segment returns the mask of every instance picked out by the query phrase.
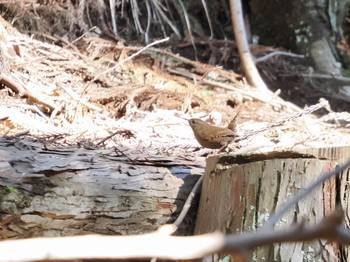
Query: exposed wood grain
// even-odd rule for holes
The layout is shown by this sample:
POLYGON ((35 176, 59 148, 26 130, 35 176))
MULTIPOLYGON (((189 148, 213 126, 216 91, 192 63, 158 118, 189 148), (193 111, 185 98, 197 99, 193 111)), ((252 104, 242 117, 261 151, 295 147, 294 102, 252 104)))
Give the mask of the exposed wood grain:
MULTIPOLYGON (((189 193, 199 177, 202 170, 200 162, 176 159, 172 157, 158 156, 144 160, 140 159, 132 162, 125 157, 116 155, 113 149, 97 149, 91 150, 71 147, 49 148, 37 142, 23 140, 23 141, 12 142, 0 139, 0 211, 2 218, 0 238, 42 236, 61 236, 96 233, 120 235, 144 233, 154 231, 161 225, 173 222, 177 217, 189 193)), ((184 225, 190 233, 191 218, 188 223, 184 225)))
MULTIPOLYGON (((196 235, 219 230, 226 233, 237 233, 253 231, 262 226, 274 211, 278 209, 284 202, 295 194, 299 189, 304 188, 315 180, 323 173, 330 170, 350 156, 350 147, 339 147, 333 148, 309 149, 297 152, 272 152, 268 154, 255 154, 247 156, 221 155, 209 157, 205 173, 199 210, 195 230, 196 235)), ((339 201, 337 188, 340 182, 334 180, 326 181, 323 186, 310 193, 308 197, 300 202, 294 209, 287 212, 281 221, 277 224, 277 228, 287 228, 292 224, 305 219, 307 223, 314 224, 333 211, 339 201)), ((262 248, 257 249, 255 253, 251 255, 251 259, 256 258, 260 261, 284 261, 289 258, 293 261, 301 261, 326 258, 327 261, 335 261, 340 249, 337 245, 330 245, 318 240, 310 243, 288 243, 276 244, 272 247, 262 248)), ((346 186, 341 182, 343 195, 348 195, 346 186)), ((340 201, 344 207, 348 207, 348 202, 345 198, 340 201)))

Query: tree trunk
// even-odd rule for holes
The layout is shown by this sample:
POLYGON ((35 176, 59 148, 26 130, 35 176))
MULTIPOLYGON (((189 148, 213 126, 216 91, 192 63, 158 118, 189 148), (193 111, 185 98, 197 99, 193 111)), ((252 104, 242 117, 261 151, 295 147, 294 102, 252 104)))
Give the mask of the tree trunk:
POLYGON ((335 69, 334 73, 339 72, 339 65, 334 64, 335 60, 334 56, 339 54, 334 52, 337 44, 343 35, 342 27, 346 16, 346 12, 349 1, 324 0, 296 1, 282 1, 270 0, 264 1, 250 0, 252 14, 253 32, 259 36, 263 44, 282 46, 288 49, 306 54, 310 54, 315 61, 317 69, 326 73, 330 73, 335 69), (324 57, 330 55, 333 62, 329 65, 324 65, 318 63, 318 59, 325 59, 324 57), (319 51, 319 54, 314 53, 319 51))
POLYGON ((250 0, 251 11, 252 34, 259 36, 260 43, 264 45, 283 47, 291 51, 304 54, 312 59, 314 67, 309 74, 310 80, 321 91, 329 95, 348 101, 350 101, 349 88, 350 78, 340 80, 336 78, 342 75, 342 70, 350 68, 349 44, 347 39, 344 34, 344 30, 349 31, 345 26, 347 23, 346 16, 348 12, 349 0, 343 1, 332 0, 286 1, 268 0, 266 1, 250 0), (331 79, 319 78, 318 74, 324 74, 331 79))
MULTIPOLYGON (((350 147, 312 149, 299 152, 273 152, 266 155, 260 154, 245 156, 213 156, 208 159, 204 178, 200 203, 196 225, 195 234, 201 234, 217 230, 229 234, 237 234, 249 231, 253 231, 261 227, 275 211, 300 190, 306 187, 313 182, 323 173, 332 169, 339 163, 350 157, 350 147)), ((285 228, 306 218, 306 223, 312 224, 318 222, 326 215, 330 214, 338 203, 342 204, 345 210, 349 213, 348 191, 348 177, 345 173, 339 180, 331 179, 309 194, 306 198, 301 200, 293 209, 289 210, 277 224, 275 228, 285 228)), ((310 243, 285 243, 257 249, 251 256, 251 260, 262 261, 318 261, 318 259, 329 261, 337 261, 341 250, 347 257, 349 247, 340 247, 336 244, 330 244, 323 241, 315 241, 310 243)))
MULTIPOLYGON (((53 148, 37 142, 22 140, 17 142, 0 139, 0 213, 2 218, 0 234, 0 239, 13 238, 22 238, 38 236, 63 236, 96 233, 118 235, 136 234, 154 231, 164 224, 173 222, 177 217, 189 193, 199 177, 191 174, 201 174, 202 170, 199 159, 195 161, 187 161, 160 156, 150 157, 144 160, 140 155, 133 161, 111 149, 96 149, 92 150, 69 147, 53 148)), ((193 230, 194 209, 180 229, 180 233, 190 234, 193 230)), ((125 153, 134 158, 126 149, 125 153)))

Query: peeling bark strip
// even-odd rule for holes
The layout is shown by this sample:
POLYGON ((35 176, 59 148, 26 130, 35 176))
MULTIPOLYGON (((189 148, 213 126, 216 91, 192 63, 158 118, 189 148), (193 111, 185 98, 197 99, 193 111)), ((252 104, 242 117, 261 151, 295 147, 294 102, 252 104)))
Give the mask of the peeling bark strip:
MULTIPOLYGON (((273 152, 266 155, 260 154, 245 156, 226 155, 208 157, 204 178, 199 210, 196 223, 195 234, 201 234, 218 230, 227 234, 231 234, 253 231, 262 226, 274 212, 301 189, 306 187, 314 181, 322 174, 330 170, 350 157, 350 147, 311 149, 300 152, 273 152)), ((288 211, 281 220, 277 223, 276 228, 289 228, 293 223, 300 222, 305 218, 306 224, 314 224, 322 220, 325 215, 329 215, 335 208, 336 204, 340 203, 349 215, 349 194, 348 190, 349 178, 348 172, 344 172, 339 181, 332 179, 313 191, 304 199, 297 204, 293 209, 288 211)), ((278 243, 271 247, 257 249, 252 255, 251 259, 255 258, 259 261, 312 261, 324 258, 328 261, 335 261, 341 252, 348 254, 347 248, 341 248, 335 244, 328 244, 324 241, 314 241, 309 243, 278 243)))
MULTIPOLYGON (((201 161, 192 161, 167 157, 138 155, 138 160, 132 162, 124 156, 116 155, 113 149, 96 149, 92 150, 70 147, 49 147, 37 142, 27 140, 17 141, 11 141, 0 139, 0 213, 1 217, 0 234, 0 239, 40 236, 68 236, 95 233, 119 235, 136 234, 155 231, 161 225, 172 222, 177 218, 188 195, 199 177, 191 174, 202 174, 201 161)), ((135 159, 137 155, 132 155, 129 149, 125 149, 125 154, 135 159)), ((180 235, 184 230, 191 233, 191 229, 181 227, 180 235)), ((189 224, 183 226, 194 226, 189 224)))

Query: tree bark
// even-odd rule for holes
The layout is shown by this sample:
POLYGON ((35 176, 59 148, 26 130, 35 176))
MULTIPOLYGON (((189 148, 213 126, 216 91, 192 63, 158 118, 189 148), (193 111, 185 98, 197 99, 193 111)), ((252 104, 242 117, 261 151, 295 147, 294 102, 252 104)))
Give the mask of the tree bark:
MULTIPOLYGON (((158 156, 154 158, 150 157, 143 161, 140 155, 137 160, 132 161, 125 156, 116 154, 114 149, 96 149, 92 150, 69 147, 54 148, 40 143, 27 140, 17 141, 10 141, 0 138, 0 213, 2 220, 0 226, 0 239, 46 236, 68 236, 95 233, 115 235, 137 234, 155 231, 161 225, 172 222, 177 218, 188 195, 199 177, 191 174, 201 174, 200 160, 190 162, 158 156)), ((179 234, 190 234, 193 230, 193 217, 196 213, 194 208, 180 228, 179 234)), ((129 157, 136 157, 125 150, 129 157)))
POLYGON ((252 12, 251 16, 252 28, 253 33, 259 36, 263 44, 278 46, 282 46, 293 51, 310 55, 314 61, 317 72, 340 74, 340 66, 336 58, 340 53, 337 45, 343 36, 342 26, 346 17, 346 11, 350 1, 323 0, 297 1, 284 1, 268 0, 263 2, 256 0, 251 0, 250 3, 252 12), (325 61, 330 64, 325 65, 325 61))
POLYGON ((266 85, 262 79, 257 69, 252 55, 250 51, 247 34, 245 28, 241 0, 230 0, 230 8, 232 20, 232 25, 234 32, 235 38, 237 45, 241 62, 244 72, 249 84, 257 88, 261 91, 265 92, 265 99, 272 99, 269 95, 268 89, 266 85))
MULTIPOLYGON (((239 234, 243 232, 253 231, 262 227, 272 214, 298 191, 306 187, 313 182, 323 173, 332 169, 339 163, 350 157, 350 147, 341 147, 339 148, 330 148, 312 149, 299 152, 273 152, 266 155, 261 154, 246 156, 231 155, 225 156, 213 156, 208 159, 204 177, 201 198, 195 230, 195 234, 201 234, 218 230, 227 234, 234 233, 239 234)), ((331 179, 309 194, 306 198, 301 200, 293 209, 288 211, 277 224, 276 228, 287 228, 303 219, 309 224, 314 224, 333 211, 336 205, 341 204, 347 211, 349 205, 347 188, 349 175, 345 174, 342 178, 337 180, 331 179), (340 184, 342 190, 337 189, 340 184)), ((312 261, 326 258, 326 261, 336 261, 341 251, 347 254, 349 248, 322 241, 316 241, 309 243, 290 243, 276 244, 271 247, 259 248, 251 255, 250 259, 260 261, 312 261)))
POLYGON ((350 78, 343 79, 339 82, 338 77, 342 76, 343 72, 350 68, 350 56, 348 39, 346 39, 349 32, 344 32, 345 28, 346 20, 350 1, 325 0, 295 1, 282 1, 270 0, 264 1, 254 0, 250 0, 252 33, 258 36, 261 44, 266 45, 283 47, 292 51, 303 54, 310 58, 313 62, 313 68, 308 72, 308 76, 302 76, 309 80, 320 91, 326 94, 346 101, 350 101, 349 88, 350 78), (323 78, 318 77, 319 73, 329 78, 326 82, 323 78))

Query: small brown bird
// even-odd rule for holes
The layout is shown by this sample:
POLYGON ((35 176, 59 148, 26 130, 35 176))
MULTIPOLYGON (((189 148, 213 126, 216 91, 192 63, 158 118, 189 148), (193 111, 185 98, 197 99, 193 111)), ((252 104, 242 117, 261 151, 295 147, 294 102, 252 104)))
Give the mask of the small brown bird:
POLYGON ((236 136, 235 132, 233 130, 226 128, 214 126, 199 119, 194 118, 189 120, 189 124, 193 131, 195 137, 201 146, 212 149, 217 149, 226 147, 231 141, 233 141, 236 136))

